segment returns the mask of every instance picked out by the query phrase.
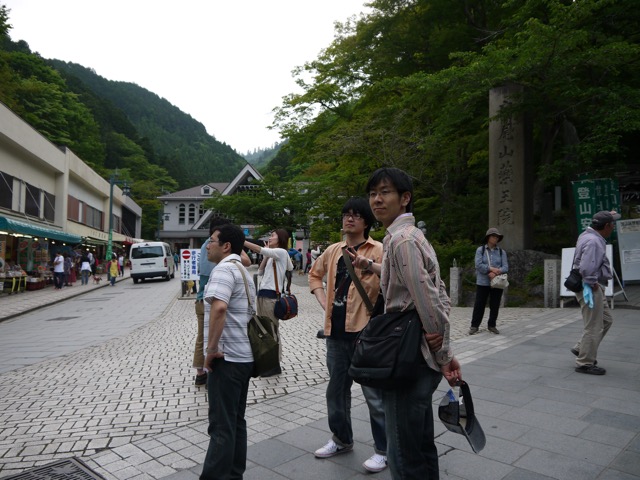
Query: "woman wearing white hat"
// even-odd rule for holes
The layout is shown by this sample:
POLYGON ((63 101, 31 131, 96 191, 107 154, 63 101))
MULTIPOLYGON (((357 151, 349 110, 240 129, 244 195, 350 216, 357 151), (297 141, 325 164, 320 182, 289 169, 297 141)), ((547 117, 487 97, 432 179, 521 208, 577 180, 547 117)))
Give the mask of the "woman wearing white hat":
POLYGON ((499 334, 496 324, 503 290, 499 288, 491 288, 491 281, 497 276, 508 272, 507 253, 496 245, 504 238, 497 228, 492 228, 487 229, 483 245, 477 249, 475 257, 476 277, 476 295, 469 335, 478 333, 488 298, 490 311, 488 322, 488 330, 495 334, 499 334))

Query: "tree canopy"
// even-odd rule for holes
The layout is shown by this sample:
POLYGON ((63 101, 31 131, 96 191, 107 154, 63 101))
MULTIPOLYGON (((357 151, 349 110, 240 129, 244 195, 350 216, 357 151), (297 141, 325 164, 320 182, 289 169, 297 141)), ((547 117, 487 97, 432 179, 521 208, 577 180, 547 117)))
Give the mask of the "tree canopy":
POLYGON ((294 71, 303 92, 288 95, 276 112, 276 125, 290 141, 278 154, 284 162, 280 171, 289 173, 288 179, 321 183, 318 202, 326 205, 326 213, 338 211, 345 196, 365 193, 362 189, 370 172, 383 165, 406 169, 415 179, 415 217, 425 221, 431 238, 446 241, 457 238, 478 239, 486 227, 488 170, 488 97, 490 88, 512 83, 524 86, 524 95, 516 100, 510 112, 526 114, 534 126, 535 192, 538 197, 557 184, 566 186, 580 174, 611 177, 620 166, 633 162, 640 126, 638 12, 632 2, 611 0, 512 0, 505 2, 474 0, 453 3, 448 0, 373 0, 370 13, 338 25, 336 39, 317 58, 294 71))

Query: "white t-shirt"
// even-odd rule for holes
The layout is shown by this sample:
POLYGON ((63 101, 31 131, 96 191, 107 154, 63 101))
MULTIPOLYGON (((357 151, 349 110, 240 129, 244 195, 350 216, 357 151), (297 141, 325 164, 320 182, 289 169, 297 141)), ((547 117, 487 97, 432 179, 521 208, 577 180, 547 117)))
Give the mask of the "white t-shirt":
POLYGON ((204 291, 205 320, 204 325, 204 352, 205 358, 209 332, 209 322, 212 303, 214 299, 221 300, 228 304, 224 327, 218 346, 226 361, 238 363, 246 363, 254 361, 247 332, 248 325, 253 313, 250 309, 242 275, 238 267, 244 269, 252 304, 255 308, 256 303, 254 286, 249 274, 241 263, 241 259, 239 255, 232 254, 221 261, 212 271, 204 291), (237 259, 238 263, 230 262, 237 259))
POLYGON ((280 292, 284 292, 285 280, 285 272, 293 270, 293 265, 287 250, 280 248, 265 248, 263 247, 260 252, 264 257, 268 259, 264 271, 262 280, 260 284, 260 289, 271 290, 276 291, 275 284, 273 266, 273 262, 276 261, 276 268, 278 276, 278 288, 280 292))
POLYGON ((54 272, 57 273, 64 273, 64 257, 61 255, 57 255, 54 259, 54 272))

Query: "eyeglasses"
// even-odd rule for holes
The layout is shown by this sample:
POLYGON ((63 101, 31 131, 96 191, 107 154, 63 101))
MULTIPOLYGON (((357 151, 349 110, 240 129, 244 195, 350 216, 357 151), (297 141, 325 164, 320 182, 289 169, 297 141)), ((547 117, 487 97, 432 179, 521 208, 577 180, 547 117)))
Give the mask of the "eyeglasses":
POLYGON ((393 190, 384 189, 378 192, 374 191, 370 191, 368 195, 370 200, 372 200, 379 196, 384 197, 386 197, 393 193, 397 193, 397 191, 393 190))
POLYGON ((342 215, 342 219, 344 220, 350 218, 354 220, 359 220, 363 218, 361 214, 357 213, 343 213, 342 215))

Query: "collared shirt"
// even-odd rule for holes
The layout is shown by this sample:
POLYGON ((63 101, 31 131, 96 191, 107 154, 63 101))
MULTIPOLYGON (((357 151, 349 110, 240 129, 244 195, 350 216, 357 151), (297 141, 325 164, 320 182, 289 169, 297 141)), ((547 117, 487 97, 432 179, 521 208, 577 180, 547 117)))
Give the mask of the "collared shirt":
POLYGON ((443 344, 441 350, 431 353, 423 334, 421 350, 426 361, 432 369, 440 371, 440 365, 446 365, 453 359, 453 352, 450 345, 450 326, 448 318, 450 310, 450 302, 444 282, 440 279, 439 266, 435 252, 421 231, 414 226, 415 220, 411 214, 402 214, 387 229, 383 242, 384 250, 381 273, 381 287, 385 302, 385 311, 394 312, 415 309, 418 314, 427 333, 437 333, 443 336, 443 344))
POLYGON ((590 285, 597 283, 603 285, 607 285, 608 281, 613 278, 611 267, 606 252, 606 239, 590 226, 578 237, 576 248, 575 264, 572 268, 578 268, 582 277, 584 282, 590 285))
POLYGON ((209 326, 211 303, 216 299, 227 303, 226 316, 222 334, 219 341, 218 348, 223 353, 226 361, 240 363, 253 362, 253 357, 247 331, 248 325, 253 313, 249 306, 249 300, 247 296, 243 277, 239 269, 243 269, 247 280, 249 294, 251 298, 251 304, 255 307, 256 303, 255 294, 255 289, 248 273, 242 265, 240 255, 232 254, 223 259, 216 267, 211 274, 204 293, 205 307, 204 349, 205 357, 208 342, 209 326))
MULTIPOLYGON (((342 256, 342 248, 347 245, 345 241, 330 245, 316 260, 309 273, 309 285, 311 292, 318 288, 323 288, 323 279, 326 275, 327 286, 326 290, 325 335, 331 335, 331 318, 335 293, 335 280, 338 261, 342 256)), ((345 328, 345 332, 360 332, 369 321, 369 314, 363 301, 352 281, 348 292, 345 328)), ((377 275, 371 272, 363 272, 356 268, 356 274, 360 280, 370 300, 374 305, 378 296, 380 283, 377 275)), ((378 263, 382 262, 382 244, 370 238, 358 249, 358 254, 371 259, 378 263)))

